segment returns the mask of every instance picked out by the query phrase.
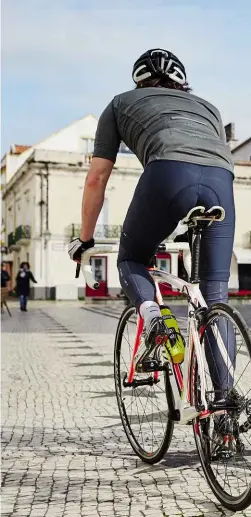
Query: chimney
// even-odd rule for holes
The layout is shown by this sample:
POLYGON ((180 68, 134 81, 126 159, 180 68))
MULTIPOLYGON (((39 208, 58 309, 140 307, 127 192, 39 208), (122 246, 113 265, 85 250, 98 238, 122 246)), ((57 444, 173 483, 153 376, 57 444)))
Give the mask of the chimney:
POLYGON ((235 137, 235 124, 231 122, 224 127, 225 130, 227 143, 228 143, 231 150, 236 146, 238 141, 235 137))

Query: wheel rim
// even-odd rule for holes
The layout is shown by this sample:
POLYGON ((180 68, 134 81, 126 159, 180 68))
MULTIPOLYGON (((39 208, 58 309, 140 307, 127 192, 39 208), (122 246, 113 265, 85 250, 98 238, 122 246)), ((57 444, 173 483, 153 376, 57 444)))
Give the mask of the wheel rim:
MULTIPOLYGON (((124 427, 129 440, 134 449, 142 455, 150 458, 158 454, 162 447, 165 439, 166 429, 169 422, 168 417, 168 408, 165 390, 165 377, 164 372, 159 372, 159 381, 157 384, 135 387, 124 387, 123 381, 128 379, 128 372, 133 350, 134 343, 136 332, 136 316, 135 309, 131 308, 127 314, 130 315, 126 322, 122 322, 123 334, 117 348, 118 352, 115 361, 115 375, 117 396, 121 416, 124 427)), ((154 376, 149 373, 135 374, 134 379, 146 379, 154 376)))
MULTIPOLYGON (((195 426, 195 436, 203 461, 205 470, 211 485, 220 496, 230 501, 242 501, 248 494, 251 487, 251 390, 250 386, 251 374, 251 365, 250 352, 245 340, 245 335, 231 316, 219 310, 210 320, 203 329, 201 339, 203 350, 208 346, 212 350, 213 342, 212 335, 218 342, 221 336, 225 344, 234 334, 235 340, 235 350, 231 357, 234 368, 233 376, 229 375, 231 370, 228 360, 228 370, 220 374, 221 379, 227 381, 227 386, 225 383, 224 395, 235 409, 230 409, 222 414, 218 414, 204 420, 197 419, 195 426), (246 432, 241 432, 245 427, 245 423, 248 428, 246 432)), ((206 386, 208 402, 213 401, 215 396, 216 382, 212 383, 209 367, 205 359, 206 369, 206 386)), ((200 381, 197 376, 197 400, 200 395, 199 389, 200 381)), ((217 367, 214 362, 215 374, 214 382, 217 377, 217 367)), ((222 390, 219 390, 218 397, 223 395, 222 390)))

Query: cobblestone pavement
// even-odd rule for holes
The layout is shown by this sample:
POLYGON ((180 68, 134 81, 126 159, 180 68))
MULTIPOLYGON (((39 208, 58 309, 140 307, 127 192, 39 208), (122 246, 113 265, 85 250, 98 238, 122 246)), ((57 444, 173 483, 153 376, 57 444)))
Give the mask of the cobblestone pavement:
MULTIPOLYGON (((164 460, 158 465, 148 466, 137 458, 128 444, 120 422, 114 393, 113 372, 113 343, 117 319, 85 310, 77 304, 56 303, 46 304, 30 303, 29 313, 20 313, 17 307, 12 308, 12 319, 5 313, 2 319, 2 388, 3 394, 2 417, 2 452, 3 456, 2 475, 2 517, 152 517, 175 516, 194 517, 205 516, 216 517, 232 515, 229 511, 222 509, 206 483, 201 472, 190 427, 176 426, 173 442, 164 460)), ((251 509, 233 515, 251 516, 251 509)))

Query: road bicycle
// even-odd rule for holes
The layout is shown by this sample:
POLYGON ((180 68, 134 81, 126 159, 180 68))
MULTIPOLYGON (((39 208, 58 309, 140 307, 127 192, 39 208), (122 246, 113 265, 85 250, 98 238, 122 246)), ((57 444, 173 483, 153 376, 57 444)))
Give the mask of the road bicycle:
MULTIPOLYGON (((157 345, 144 370, 139 359, 145 351, 143 320, 132 305, 127 306, 120 317, 115 338, 114 357, 114 373, 116 394, 120 416, 127 437, 135 453, 146 463, 153 464, 160 461, 167 452, 171 442, 175 423, 185 425, 192 424, 196 446, 203 471, 211 489, 222 505, 233 511, 244 510, 251 502, 251 445, 250 441, 251 427, 251 341, 250 332, 245 322, 237 310, 224 303, 216 303, 208 308, 199 288, 199 272, 201 237, 205 228, 212 224, 217 224, 224 219, 225 213, 223 207, 213 207, 206 211, 204 207, 194 207, 182 222, 187 228, 191 253, 189 265, 188 254, 184 254, 184 263, 189 276, 188 282, 155 267, 149 269, 156 286, 156 297, 160 307, 164 306, 158 283, 166 283, 187 297, 188 307, 187 331, 183 336, 186 344, 183 364, 175 363, 163 344, 157 345)), ((109 245, 103 245, 92 248, 83 254, 81 267, 87 284, 93 289, 97 289, 99 285, 94 277, 89 261, 92 255, 117 252, 119 248, 109 245)))

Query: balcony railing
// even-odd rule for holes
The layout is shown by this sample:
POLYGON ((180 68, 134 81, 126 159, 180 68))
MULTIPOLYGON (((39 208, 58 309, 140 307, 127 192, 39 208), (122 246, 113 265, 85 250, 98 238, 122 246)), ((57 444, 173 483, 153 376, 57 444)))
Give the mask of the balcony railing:
POLYGON ((31 238, 31 227, 28 225, 20 225, 20 226, 16 228, 15 234, 16 242, 20 241, 21 240, 30 240, 31 238))
POLYGON ((97 225, 95 229, 94 238, 98 239, 99 238, 108 238, 106 239, 114 238, 119 239, 121 234, 122 229, 122 225, 97 225))
MULTIPOLYGON (((95 229, 94 238, 97 239, 117 239, 119 240, 122 229, 122 225, 97 225, 95 229)), ((76 224, 72 224, 70 230, 70 235, 71 239, 76 238, 74 237, 79 237, 81 228, 81 225, 76 224)))
POLYGON ((11 246, 15 244, 15 232, 10 232, 12 233, 8 234, 8 248, 12 247, 11 246))
POLYGON ((8 236, 8 247, 11 248, 11 247, 20 245, 23 243, 28 243, 31 238, 31 227, 28 225, 21 225, 16 228, 14 232, 11 232, 8 236))

